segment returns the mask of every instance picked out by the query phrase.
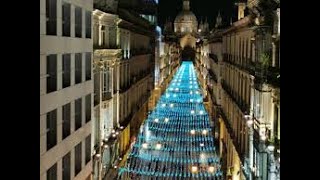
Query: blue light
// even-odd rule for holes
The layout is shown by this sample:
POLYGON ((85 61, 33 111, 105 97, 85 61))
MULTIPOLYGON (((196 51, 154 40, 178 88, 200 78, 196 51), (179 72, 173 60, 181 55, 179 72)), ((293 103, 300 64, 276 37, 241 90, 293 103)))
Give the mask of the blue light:
POLYGON ((220 174, 219 158, 216 154, 216 149, 214 145, 214 139, 212 129, 210 125, 208 113, 203 105, 202 94, 196 79, 195 71, 192 62, 183 62, 164 94, 160 98, 155 108, 150 114, 142 126, 143 131, 140 131, 136 142, 133 146, 129 155, 129 159, 125 168, 120 168, 119 174, 122 178, 128 175, 134 179, 143 179, 153 177, 172 177, 176 179, 191 177, 195 178, 206 177, 212 178, 220 174), (198 166, 196 174, 190 170, 192 166, 198 166), (215 172, 208 172, 208 167, 214 167, 215 172))

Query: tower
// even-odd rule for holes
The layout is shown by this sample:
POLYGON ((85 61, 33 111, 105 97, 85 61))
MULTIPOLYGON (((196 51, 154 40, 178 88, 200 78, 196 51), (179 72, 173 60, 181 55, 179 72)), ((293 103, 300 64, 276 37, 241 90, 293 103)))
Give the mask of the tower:
POLYGON ((190 1, 188 0, 183 0, 183 10, 185 11, 189 11, 190 9, 190 1))
POLYGON ((218 13, 218 17, 217 15, 216 20, 215 28, 217 28, 222 25, 222 19, 220 14, 220 10, 218 13))
POLYGON ((243 17, 244 19, 244 12, 246 8, 246 3, 244 2, 240 2, 235 4, 238 6, 238 20, 242 19, 243 17))

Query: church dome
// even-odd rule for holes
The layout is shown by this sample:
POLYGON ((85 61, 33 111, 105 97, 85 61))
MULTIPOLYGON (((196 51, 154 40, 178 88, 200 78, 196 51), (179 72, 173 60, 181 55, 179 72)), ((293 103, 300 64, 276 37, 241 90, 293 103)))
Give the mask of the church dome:
POLYGON ((183 11, 179 13, 175 19, 175 23, 188 22, 196 23, 197 25, 197 19, 193 12, 189 11, 183 11))
POLYGON ((196 32, 198 24, 197 19, 195 15, 191 10, 190 12, 190 7, 189 0, 183 0, 183 10, 179 13, 175 19, 174 24, 176 33, 189 33, 196 32))

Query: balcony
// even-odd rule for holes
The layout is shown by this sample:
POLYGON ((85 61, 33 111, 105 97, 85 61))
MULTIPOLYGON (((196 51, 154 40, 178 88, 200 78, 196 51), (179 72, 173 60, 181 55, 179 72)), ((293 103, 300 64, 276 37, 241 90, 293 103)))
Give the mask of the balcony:
POLYGON ((224 53, 223 56, 223 61, 234 66, 235 66, 240 69, 248 72, 249 74, 254 75, 255 75, 255 66, 254 62, 251 61, 251 59, 243 57, 242 56, 242 60, 243 60, 241 64, 240 63, 236 63, 235 60, 236 56, 231 55, 226 53, 224 53))
POLYGON ((105 92, 103 93, 102 94, 102 101, 107 101, 111 99, 112 99, 112 92, 105 92))
POLYGON ((148 54, 152 54, 152 50, 151 49, 141 48, 139 49, 133 49, 130 51, 130 55, 133 56, 144 55, 148 54))
POLYGON ((209 57, 216 63, 218 63, 218 57, 213 53, 209 53, 209 57))
POLYGON ((216 82, 217 84, 218 80, 217 82, 217 77, 215 73, 210 69, 208 69, 208 71, 210 78, 216 82))
POLYGON ((280 87, 280 69, 276 67, 272 67, 270 66, 266 68, 267 67, 261 67, 261 64, 260 66, 256 68, 259 69, 259 74, 258 72, 256 77, 255 75, 255 84, 260 85, 264 83, 269 84, 275 87, 280 87))
POLYGON ((121 94, 126 92, 131 88, 131 84, 127 84, 129 85, 124 85, 120 87, 119 92, 121 94))
POLYGON ((112 49, 110 50, 115 49, 113 50, 117 49, 121 49, 120 46, 114 45, 116 44, 112 45, 108 45, 104 44, 105 45, 99 45, 95 44, 94 46, 93 44, 93 49, 112 49))
POLYGON ((130 81, 133 85, 134 84, 144 78, 150 74, 151 74, 151 70, 149 67, 148 69, 141 71, 137 74, 132 76, 130 81))
POLYGON ((118 2, 116 1, 114 1, 111 5, 109 1, 105 0, 94 0, 93 6, 94 4, 94 9, 98 9, 104 12, 109 13, 116 13, 116 9, 118 8, 116 8, 118 5, 117 6, 118 2))
POLYGON ((232 90, 230 86, 228 85, 227 84, 223 79, 221 82, 222 87, 228 94, 231 98, 232 100, 245 115, 248 111, 249 113, 249 105, 242 101, 239 95, 237 97, 235 94, 232 90))

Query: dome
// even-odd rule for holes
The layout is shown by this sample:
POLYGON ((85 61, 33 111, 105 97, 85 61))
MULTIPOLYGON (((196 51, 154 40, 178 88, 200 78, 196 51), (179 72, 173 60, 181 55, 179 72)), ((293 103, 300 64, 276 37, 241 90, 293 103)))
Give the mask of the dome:
POLYGON ((191 11, 190 10, 189 0, 184 0, 183 3, 183 9, 176 17, 174 23, 175 28, 174 32, 179 33, 189 33, 196 32, 198 24, 197 19, 193 12, 191 11))
POLYGON ((193 12, 189 11, 183 11, 179 13, 175 19, 175 23, 188 22, 192 21, 190 22, 197 24, 197 19, 193 12))

